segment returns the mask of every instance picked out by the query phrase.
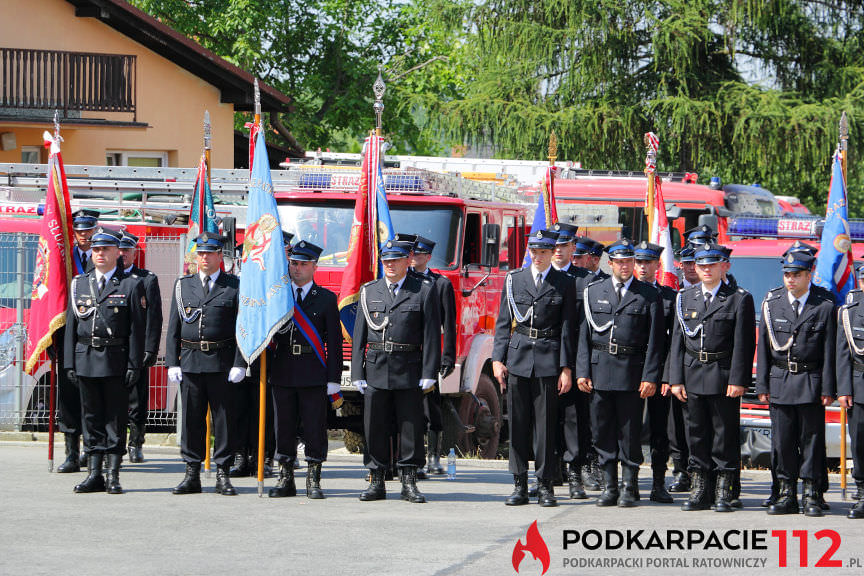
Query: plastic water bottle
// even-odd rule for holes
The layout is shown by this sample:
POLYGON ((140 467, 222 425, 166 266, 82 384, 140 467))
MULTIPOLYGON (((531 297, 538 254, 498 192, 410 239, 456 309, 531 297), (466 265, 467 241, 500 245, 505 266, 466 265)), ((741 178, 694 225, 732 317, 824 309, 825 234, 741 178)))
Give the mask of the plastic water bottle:
POLYGON ((456 457, 455 453, 454 448, 451 447, 447 459, 448 464, 447 467, 447 476, 448 480, 455 480, 456 476, 456 457))

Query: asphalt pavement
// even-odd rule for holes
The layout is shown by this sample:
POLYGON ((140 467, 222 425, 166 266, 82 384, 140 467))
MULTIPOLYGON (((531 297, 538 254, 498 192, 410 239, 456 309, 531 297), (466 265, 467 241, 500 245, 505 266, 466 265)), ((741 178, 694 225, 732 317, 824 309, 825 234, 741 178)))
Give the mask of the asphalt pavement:
POLYGON ((850 503, 841 503, 837 478, 832 478, 831 511, 824 517, 768 516, 758 503, 767 495, 769 473, 749 470, 743 474, 744 510, 728 514, 679 511, 685 495, 676 495, 676 505, 661 505, 646 501, 650 486, 650 469, 641 470, 642 504, 634 509, 598 508, 593 500, 568 500, 562 487, 557 488, 559 507, 504 507, 503 500, 513 488, 505 462, 459 460, 456 481, 439 477, 419 483, 430 502, 420 505, 399 501, 399 482, 387 482, 388 500, 381 502, 360 502, 356 496, 366 486, 361 457, 339 448, 331 451, 321 481, 328 499, 316 502, 303 497, 305 467, 298 470, 298 497, 281 499, 258 498, 256 478, 234 479, 239 495, 229 498, 213 493, 214 478, 204 480, 205 494, 174 497, 169 490, 182 479, 183 467, 177 449, 145 447, 146 463, 124 465, 120 476, 126 495, 74 494, 72 489, 86 474, 48 474, 46 444, 35 442, 0 442, 0 575, 47 574, 117 575, 292 574, 458 575, 513 574, 526 575, 550 574, 758 574, 841 573, 864 574, 864 522, 844 518, 850 503), (819 560, 841 562, 841 568, 815 568, 819 560), (786 539, 786 567, 781 567, 783 535, 786 539), (823 558, 834 540, 838 550, 823 558), (800 542, 806 538, 804 559, 800 542), (528 530, 537 520, 537 533, 528 530))

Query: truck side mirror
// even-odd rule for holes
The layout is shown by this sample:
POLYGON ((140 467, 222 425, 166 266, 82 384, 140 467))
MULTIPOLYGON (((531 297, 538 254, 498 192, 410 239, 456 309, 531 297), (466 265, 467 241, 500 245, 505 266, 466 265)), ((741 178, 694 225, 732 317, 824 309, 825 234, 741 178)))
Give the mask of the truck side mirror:
POLYGON ((715 233, 718 229, 718 217, 713 213, 710 214, 703 214, 699 215, 698 220, 698 225, 700 226, 705 225, 709 226, 715 233))
POLYGON ((499 262, 500 236, 500 224, 487 223, 482 226, 482 237, 483 241, 481 259, 481 265, 489 268, 497 266, 499 262))

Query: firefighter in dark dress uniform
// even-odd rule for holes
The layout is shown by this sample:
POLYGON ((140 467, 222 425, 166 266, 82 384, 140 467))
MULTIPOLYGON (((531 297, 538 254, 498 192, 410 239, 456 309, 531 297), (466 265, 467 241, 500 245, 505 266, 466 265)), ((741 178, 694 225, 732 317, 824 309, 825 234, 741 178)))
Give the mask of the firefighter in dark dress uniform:
POLYGON ((423 392, 436 384, 441 362, 441 333, 440 306, 434 285, 408 273, 409 255, 414 245, 410 242, 391 240, 380 251, 385 276, 361 286, 352 344, 352 382, 364 396, 364 429, 367 449, 363 459, 370 470, 370 485, 359 497, 364 501, 386 499, 384 477, 390 456, 390 440, 393 421, 400 436, 398 462, 402 482, 401 499, 416 503, 426 502, 425 496, 416 488, 417 468, 425 463, 424 442, 423 392))
POLYGON ((510 472, 514 475, 515 490, 504 502, 508 505, 523 505, 529 502, 527 476, 533 436, 535 474, 538 479, 538 502, 543 506, 556 506, 553 483, 557 462, 555 455, 558 397, 571 389, 571 373, 575 354, 576 306, 575 283, 571 277, 550 266, 559 233, 540 229, 529 237, 528 247, 532 262, 530 266, 507 273, 497 320, 493 348, 493 373, 503 392, 507 390, 510 413, 510 472))
POLYGON ((581 320, 576 368, 577 383, 581 391, 592 394, 591 409, 593 438, 605 479, 605 489, 596 503, 600 506, 633 507, 638 499, 638 471, 642 461, 641 434, 643 399, 652 396, 656 391, 662 375, 665 346, 665 327, 660 293, 652 286, 633 278, 634 247, 626 238, 609 245, 607 249, 613 272, 611 277, 589 283, 583 296, 584 310, 581 320), (623 492, 618 491, 618 461, 623 467, 623 492))
POLYGON ((205 457, 207 408, 211 408, 215 440, 213 458, 217 468, 216 492, 223 495, 237 495, 229 476, 236 422, 234 411, 237 394, 237 385, 245 378, 246 366, 235 340, 239 277, 220 271, 224 237, 206 232, 195 238, 197 273, 182 276, 176 281, 169 314, 166 341, 166 362, 169 379, 179 384, 182 401, 182 429, 181 454, 186 465, 185 478, 173 490, 174 494, 201 493, 200 465, 205 457))
MULTIPOLYGON (((836 372, 838 403, 849 411, 848 430, 851 440, 851 448, 853 459, 853 470, 852 475, 857 487, 856 502, 846 516, 851 519, 864 519, 864 292, 858 288, 849 292, 844 305, 840 307, 837 322, 836 345, 836 372)), ((864 265, 859 265, 857 269, 859 287, 864 281, 864 265)))
POLYGON ((700 284, 683 289, 676 299, 676 321, 673 328, 673 339, 668 361, 670 365, 669 378, 673 394, 688 405, 688 433, 692 486, 689 499, 682 507, 684 511, 711 509, 710 479, 713 471, 717 474, 714 509, 719 512, 733 511, 733 488, 740 461, 740 400, 752 378, 752 361, 755 350, 755 314, 752 296, 743 288, 733 289, 723 281, 723 263, 728 257, 725 247, 708 242, 697 248, 695 255, 700 284))
MULTIPOLYGON (((670 416, 668 426, 668 430, 670 453, 673 465, 673 480, 669 488, 669 492, 679 493, 691 491, 691 483, 688 471, 689 457, 689 450, 687 436, 687 404, 681 401, 670 393, 670 416)), ((695 252, 692 246, 688 244, 677 250, 675 256, 680 265, 681 273, 679 278, 680 286, 679 291, 700 282, 695 267, 695 252)), ((667 361, 664 370, 664 384, 668 385, 669 377, 669 363, 667 354, 667 361)), ((674 319, 675 312, 674 307, 672 311, 674 319)), ((669 346, 671 350, 671 332, 669 346)))
MULTIPOLYGON (((565 474, 568 484, 570 499, 587 499, 582 478, 582 467, 589 463, 588 456, 591 446, 591 435, 589 406, 590 396, 572 386, 568 392, 559 396, 558 411, 559 422, 557 432, 556 449, 566 468, 565 474)), ((571 277, 576 283, 577 302, 581 302, 580 292, 584 285, 580 280, 592 277, 588 270, 572 264, 573 254, 577 249, 574 241, 578 227, 574 225, 563 223, 556 223, 552 228, 559 234, 552 260, 552 266, 557 270, 571 277)), ((587 255, 586 246, 580 242, 580 251, 587 255)), ((529 497, 533 491, 536 496, 536 488, 532 486, 529 497)), ((571 371, 575 365, 575 358, 571 371)))
POLYGON ((797 483, 799 476, 803 481, 803 502, 805 516, 823 516, 818 496, 824 463, 825 429, 825 407, 833 402, 836 386, 834 365, 836 336, 834 298, 831 294, 825 295, 812 290, 811 278, 815 257, 805 252, 790 252, 783 260, 784 285, 769 292, 762 304, 762 320, 759 327, 756 390, 761 402, 770 403, 772 431, 772 466, 780 485, 778 501, 768 507, 768 514, 798 514, 797 483))
MULTIPOLYGON (((57 469, 57 473, 66 473, 79 472, 86 462, 86 452, 78 451, 82 430, 81 400, 79 386, 68 379, 66 373, 62 368, 64 361, 65 326, 57 331, 55 338, 56 365, 61 368, 57 370, 57 401, 59 416, 59 430, 64 433, 66 459, 57 469)), ((74 262, 73 269, 77 270, 79 263, 84 273, 93 270, 91 239, 98 223, 99 211, 83 209, 73 213, 73 232, 75 240, 72 257, 74 262)))
POLYGON ((145 299, 143 287, 137 279, 125 275, 117 266, 121 233, 101 228, 93 234, 91 242, 94 270, 73 279, 66 323, 64 365, 69 381, 78 383, 81 391, 85 446, 88 456, 89 475, 85 481, 75 486, 75 492, 82 493, 102 491, 117 495, 123 492, 119 482, 119 471, 126 444, 129 389, 134 387, 140 375, 145 345, 145 299), (107 483, 102 475, 103 455, 107 455, 108 466, 107 483))
MULTIPOLYGON (((440 312, 442 341, 441 367, 439 372, 440 378, 446 378, 454 371, 456 359, 456 313, 455 294, 452 284, 447 278, 428 267, 436 242, 419 235, 412 237, 414 245, 411 257, 411 271, 434 283, 441 308, 440 312)), ((428 444, 426 470, 429 474, 440 475, 445 473, 440 461, 441 447, 441 436, 443 431, 442 400, 439 388, 435 386, 424 395, 424 412, 428 425, 428 444)))
POLYGON ((268 365, 275 417, 276 447, 276 460, 280 467, 278 483, 269 492, 269 497, 288 497, 296 495, 294 464, 297 458, 298 431, 302 422, 305 456, 308 467, 306 478, 306 497, 312 499, 323 499, 324 495, 320 485, 322 464, 327 459, 327 423, 328 397, 339 392, 342 367, 342 336, 336 294, 314 283, 314 276, 322 249, 310 242, 301 241, 291 250, 290 263, 291 288, 295 301, 294 317, 275 337, 268 365), (303 322, 299 315, 301 310, 318 334, 311 336, 315 343, 306 338, 298 327, 297 321, 303 322), (324 348, 315 349, 319 342, 324 348))
MULTIPOLYGON (((671 400, 671 393, 665 368, 660 389, 645 401, 650 433, 652 485, 650 500, 661 503, 671 503, 674 502, 665 485, 665 474, 670 451, 669 425, 669 416, 671 400)), ((660 267, 660 259, 664 247, 643 241, 635 247, 635 275, 637 279, 654 286, 660 293, 664 319, 665 346, 662 354, 664 367, 671 343, 671 335, 674 318, 674 304, 678 293, 675 289, 658 283, 655 277, 660 267)))
POLYGON ((143 462, 142 448, 145 438, 145 427, 148 413, 149 381, 149 368, 155 365, 159 349, 163 319, 162 314, 162 301, 158 279, 155 274, 134 264, 138 241, 138 237, 124 230, 120 243, 120 254, 125 265, 124 274, 140 280, 144 290, 146 309, 146 325, 144 354, 141 373, 136 386, 129 391, 129 434, 127 450, 130 462, 135 463, 143 462))

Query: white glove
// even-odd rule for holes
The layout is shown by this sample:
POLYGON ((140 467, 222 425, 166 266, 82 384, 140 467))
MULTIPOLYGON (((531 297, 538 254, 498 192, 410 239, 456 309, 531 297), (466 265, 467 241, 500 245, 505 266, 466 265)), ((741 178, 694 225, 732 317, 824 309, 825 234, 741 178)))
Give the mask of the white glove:
POLYGON ((246 374, 246 369, 238 367, 232 367, 229 373, 228 381, 232 383, 240 383, 245 378, 246 374))
POLYGON ((368 385, 366 380, 357 380, 352 383, 358 391, 362 394, 364 394, 366 389, 368 385))
POLYGON ((182 369, 178 366, 174 367, 168 367, 168 377, 169 381, 173 383, 178 384, 182 381, 182 369))
POLYGON ((420 386, 423 391, 427 390, 434 386, 437 382, 437 380, 435 379, 421 379, 420 382, 420 386))
POLYGON ((339 393, 341 391, 341 387, 339 384, 335 383, 327 383, 327 387, 326 394, 329 396, 339 393))

